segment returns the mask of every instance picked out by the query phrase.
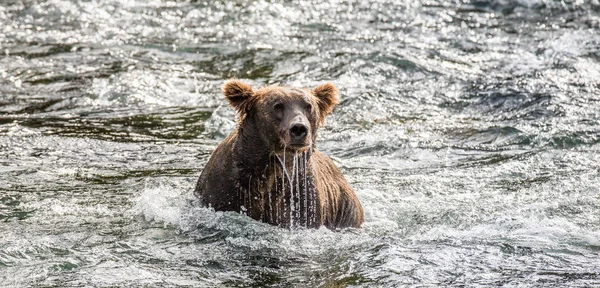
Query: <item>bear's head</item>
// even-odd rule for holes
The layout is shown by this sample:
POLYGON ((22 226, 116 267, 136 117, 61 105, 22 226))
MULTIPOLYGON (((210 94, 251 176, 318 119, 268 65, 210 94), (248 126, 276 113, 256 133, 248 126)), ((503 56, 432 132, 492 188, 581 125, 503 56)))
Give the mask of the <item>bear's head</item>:
POLYGON ((316 140, 318 127, 323 124, 326 116, 332 112, 334 106, 338 104, 338 90, 333 84, 327 83, 319 86, 312 90, 308 89, 282 86, 269 86, 255 90, 249 85, 237 80, 228 80, 221 90, 229 102, 237 111, 239 115, 240 127, 251 124, 255 127, 257 135, 270 150, 275 153, 288 152, 303 152, 313 146, 316 140))

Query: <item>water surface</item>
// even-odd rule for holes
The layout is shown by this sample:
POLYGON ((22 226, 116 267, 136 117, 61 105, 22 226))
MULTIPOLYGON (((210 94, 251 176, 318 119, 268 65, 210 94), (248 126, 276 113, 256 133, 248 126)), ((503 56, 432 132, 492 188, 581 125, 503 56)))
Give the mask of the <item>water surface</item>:
POLYGON ((509 1, 140 1, 9 1, 0 7, 0 287, 318 287, 481 286, 496 287, 600 287, 600 7, 596 1, 513 0, 509 1), (340 88, 342 101, 321 131, 318 147, 335 160, 363 203, 366 218, 363 229, 334 232, 328 230, 284 229, 262 224, 235 213, 222 213, 199 207, 192 194, 197 177, 217 144, 235 127, 235 115, 218 92, 224 80, 234 76, 255 86, 279 84, 313 87, 329 80, 340 88))

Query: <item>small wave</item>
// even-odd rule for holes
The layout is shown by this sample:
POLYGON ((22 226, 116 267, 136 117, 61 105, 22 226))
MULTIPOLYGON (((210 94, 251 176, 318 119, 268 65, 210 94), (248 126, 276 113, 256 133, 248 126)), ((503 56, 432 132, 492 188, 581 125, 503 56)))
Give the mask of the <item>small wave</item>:
POLYGON ((0 133, 4 134, 5 136, 16 137, 23 137, 40 136, 41 134, 39 131, 33 130, 18 124, 19 123, 10 123, 12 124, 4 125, 0 125, 0 133))
POLYGON ((453 131, 448 133, 448 141, 461 147, 468 148, 486 147, 499 148, 512 145, 527 145, 529 141, 526 137, 522 137, 524 133, 516 128, 508 126, 502 127, 491 127, 484 129, 469 129, 465 131, 453 131))
POLYGON ((564 114, 560 106, 556 105, 551 95, 544 93, 540 93, 512 90, 491 90, 483 91, 479 90, 469 95, 464 99, 453 102, 447 102, 442 105, 459 111, 472 117, 485 117, 490 118, 495 121, 500 121, 521 119, 528 120, 535 120, 554 117, 558 117, 564 114))
POLYGON ((222 100, 217 98, 215 93, 211 92, 217 90, 219 84, 215 83, 209 87, 210 93, 201 93, 197 90, 198 86, 196 83, 197 79, 188 75, 184 78, 179 77, 179 72, 168 72, 134 70, 106 79, 94 79, 89 92, 91 96, 87 101, 92 105, 103 106, 112 106, 115 104, 134 104, 143 103, 146 105, 169 106, 206 107, 221 105, 222 100))

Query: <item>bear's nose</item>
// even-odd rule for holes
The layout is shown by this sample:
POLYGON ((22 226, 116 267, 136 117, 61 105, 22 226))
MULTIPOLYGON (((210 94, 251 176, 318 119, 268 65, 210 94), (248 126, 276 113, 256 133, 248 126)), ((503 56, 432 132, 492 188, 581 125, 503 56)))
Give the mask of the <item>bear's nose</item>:
POLYGON ((296 123, 292 125, 290 129, 290 134, 294 140, 299 140, 303 138, 307 135, 308 131, 308 127, 305 125, 301 123, 296 123))

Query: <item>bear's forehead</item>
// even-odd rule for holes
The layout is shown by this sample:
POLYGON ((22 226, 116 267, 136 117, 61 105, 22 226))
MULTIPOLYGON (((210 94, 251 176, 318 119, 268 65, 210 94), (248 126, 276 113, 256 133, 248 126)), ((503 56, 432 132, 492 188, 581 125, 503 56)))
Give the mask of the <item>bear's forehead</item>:
POLYGON ((263 97, 263 99, 268 101, 275 100, 298 100, 311 101, 312 95, 308 89, 300 88, 296 87, 280 86, 274 87, 268 87, 260 89, 259 92, 263 97))

